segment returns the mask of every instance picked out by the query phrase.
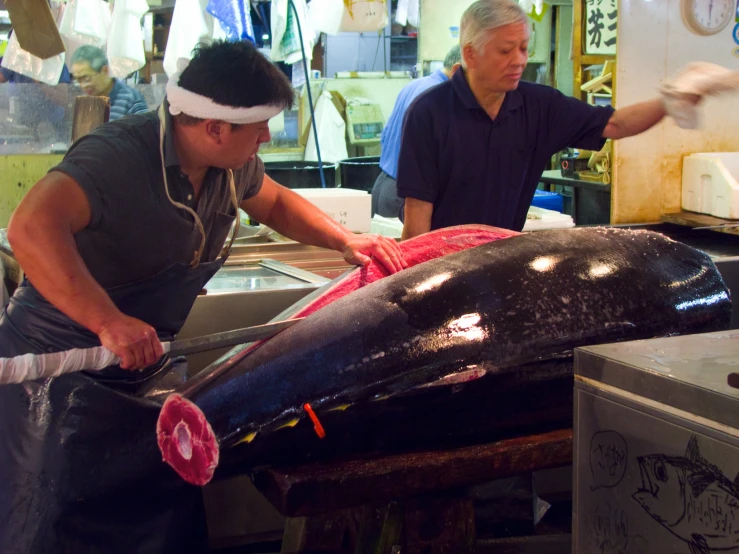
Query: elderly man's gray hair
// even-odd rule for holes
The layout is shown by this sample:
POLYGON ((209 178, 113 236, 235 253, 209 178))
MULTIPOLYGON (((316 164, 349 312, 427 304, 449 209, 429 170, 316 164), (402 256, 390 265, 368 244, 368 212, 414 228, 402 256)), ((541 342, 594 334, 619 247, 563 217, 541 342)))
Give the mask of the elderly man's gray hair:
POLYGON ((448 52, 444 60, 443 65, 446 70, 451 70, 455 64, 461 63, 462 59, 461 53, 461 49, 460 45, 454 45, 448 52))
POLYGON ((527 15, 518 3, 512 0, 477 0, 466 9, 462 16, 460 26, 460 44, 462 48, 469 44, 478 52, 482 51, 489 37, 488 32, 499 27, 515 23, 529 23, 527 15))
POLYGON ((71 60, 71 64, 80 63, 88 63, 93 70, 99 73, 103 67, 108 65, 109 62, 105 53, 101 48, 90 45, 85 45, 78 48, 74 53, 71 60))

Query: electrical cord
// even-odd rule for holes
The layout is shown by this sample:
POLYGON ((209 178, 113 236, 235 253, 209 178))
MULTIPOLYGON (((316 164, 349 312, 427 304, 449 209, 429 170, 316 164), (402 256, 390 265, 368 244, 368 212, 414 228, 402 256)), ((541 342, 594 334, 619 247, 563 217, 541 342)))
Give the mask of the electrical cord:
POLYGON ((298 30, 304 69, 306 84, 308 95, 313 131, 318 161, 318 165, 322 188, 326 188, 326 184, 318 137, 317 127, 310 83, 308 66, 303 39, 302 29, 300 23, 300 18, 293 0, 288 0, 290 8, 291 6, 296 19, 298 30))

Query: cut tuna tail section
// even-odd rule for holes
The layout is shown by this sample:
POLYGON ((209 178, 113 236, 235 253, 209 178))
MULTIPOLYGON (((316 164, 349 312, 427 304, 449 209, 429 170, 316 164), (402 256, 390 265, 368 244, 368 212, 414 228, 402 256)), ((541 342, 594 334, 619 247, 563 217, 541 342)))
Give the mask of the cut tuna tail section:
POLYGON ((210 481, 219 462, 219 447, 214 433, 204 414, 195 404, 177 394, 168 396, 161 410, 157 425, 157 440, 163 459, 167 463, 186 481, 194 485, 203 486, 210 481))

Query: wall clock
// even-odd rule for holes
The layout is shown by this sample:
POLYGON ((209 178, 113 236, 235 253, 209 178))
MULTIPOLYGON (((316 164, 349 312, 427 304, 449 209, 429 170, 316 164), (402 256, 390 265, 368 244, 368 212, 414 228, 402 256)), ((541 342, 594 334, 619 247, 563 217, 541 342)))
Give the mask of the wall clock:
POLYGON ((688 28, 692 31, 697 34, 706 36, 715 34, 724 29, 733 18, 733 4, 732 0, 681 0, 681 8, 683 20, 688 28))

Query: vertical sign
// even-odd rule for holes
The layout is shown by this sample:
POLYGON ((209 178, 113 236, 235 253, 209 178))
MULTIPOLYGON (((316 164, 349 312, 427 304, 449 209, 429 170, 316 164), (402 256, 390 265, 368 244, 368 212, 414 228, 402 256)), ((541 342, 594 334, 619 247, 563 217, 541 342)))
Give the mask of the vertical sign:
POLYGON ((617 4, 617 0, 586 0, 586 10, 584 46, 584 54, 616 55, 617 4))

